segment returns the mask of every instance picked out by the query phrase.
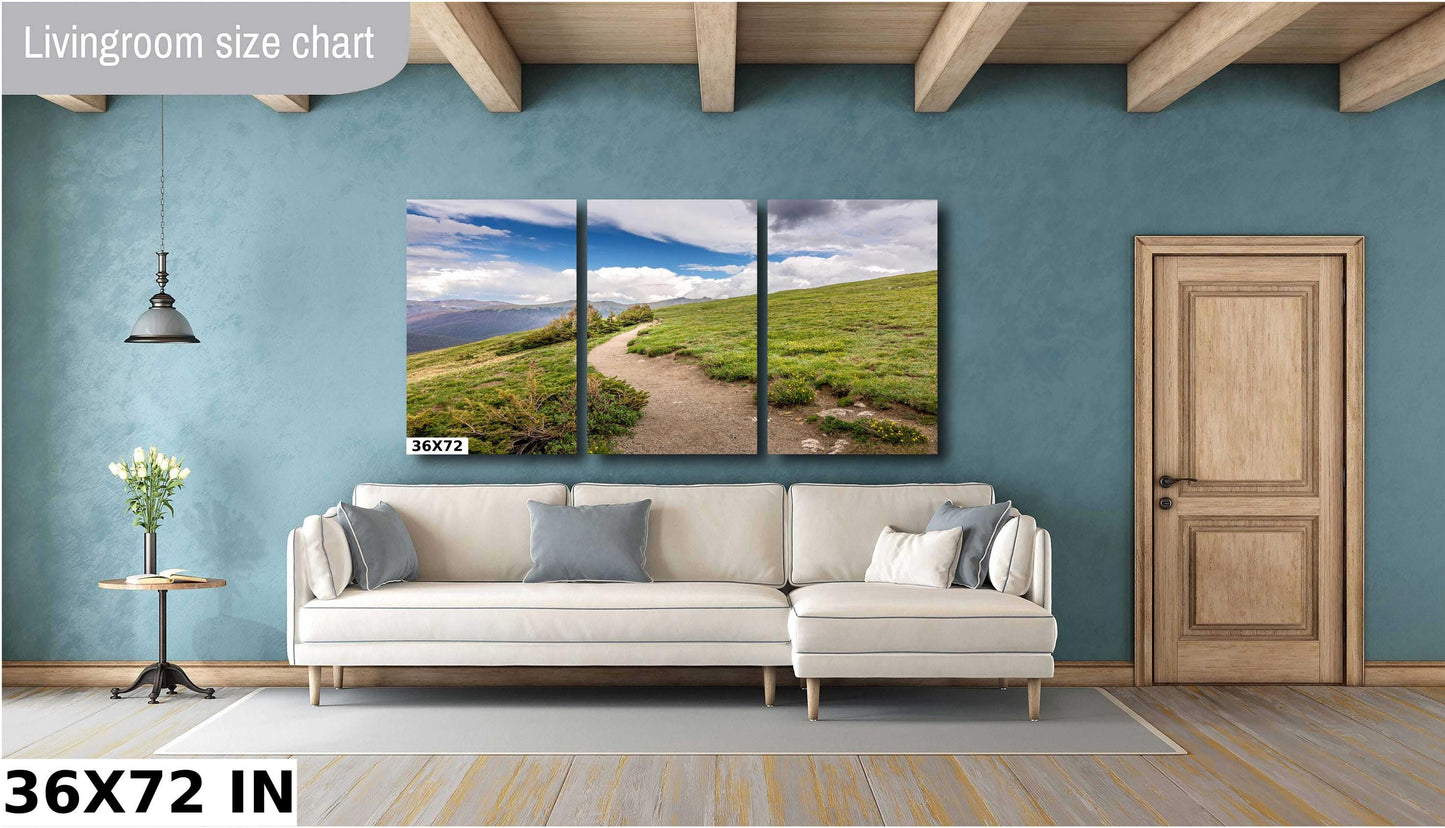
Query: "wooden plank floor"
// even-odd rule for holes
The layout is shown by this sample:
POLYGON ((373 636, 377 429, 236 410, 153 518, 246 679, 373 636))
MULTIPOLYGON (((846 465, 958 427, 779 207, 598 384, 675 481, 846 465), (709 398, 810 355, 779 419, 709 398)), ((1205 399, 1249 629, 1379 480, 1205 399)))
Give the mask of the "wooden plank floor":
MULTIPOLYGON (((1158 687, 1116 689, 1114 694, 1189 751, 1184 756, 299 756, 301 824, 642 824, 646 825, 817 824, 1445 824, 1445 694, 1437 689, 1309 687, 1158 687)), ((114 702, 96 688, 5 688, 0 709, 5 757, 143 757, 250 691, 224 688, 210 701, 184 693, 152 707, 139 697, 114 702)))

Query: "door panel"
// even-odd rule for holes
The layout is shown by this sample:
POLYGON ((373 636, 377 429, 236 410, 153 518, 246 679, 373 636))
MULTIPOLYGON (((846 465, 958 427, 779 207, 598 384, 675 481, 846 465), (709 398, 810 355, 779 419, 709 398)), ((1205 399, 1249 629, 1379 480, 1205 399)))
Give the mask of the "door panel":
POLYGON ((1260 521, 1180 521, 1187 534, 1184 540, 1190 559, 1191 617, 1183 634, 1210 636, 1233 630, 1261 631, 1266 630, 1313 634, 1315 547, 1314 522, 1272 519, 1260 521))
POLYGON ((1197 479, 1154 490, 1154 680, 1158 682, 1337 682, 1343 679, 1343 257, 1316 255, 1175 255, 1154 259, 1154 466, 1156 474, 1197 479), (1167 496, 1173 508, 1159 506, 1167 496))
POLYGON ((1298 486, 1311 481, 1313 418, 1309 416, 1310 385, 1316 370, 1305 332, 1311 329, 1310 311, 1316 303, 1311 286, 1301 289, 1186 286, 1183 328, 1190 347, 1185 349, 1181 394, 1187 441, 1184 453, 1204 489, 1252 487, 1256 490, 1276 490, 1280 483, 1298 486))

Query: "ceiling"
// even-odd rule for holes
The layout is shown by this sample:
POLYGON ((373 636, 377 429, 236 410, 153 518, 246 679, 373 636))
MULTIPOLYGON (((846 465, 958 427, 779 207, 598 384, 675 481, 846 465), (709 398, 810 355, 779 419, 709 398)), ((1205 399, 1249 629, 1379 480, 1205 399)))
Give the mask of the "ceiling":
MULTIPOLYGON (((1126 109, 1138 113, 1159 112, 1232 63, 1338 64, 1340 112, 1372 112, 1445 79, 1445 3, 1255 2, 1150 3, 894 2, 412 2, 409 63, 451 65, 490 112, 523 112, 523 66, 531 64, 680 64, 697 66, 702 111, 733 112, 737 64, 897 64, 914 66, 914 112, 947 112, 982 64, 1114 64, 1127 66, 1126 109)), ((48 99, 75 112, 105 112, 104 95, 48 95, 48 99)), ((310 95, 255 95, 277 112, 309 112, 310 95)))
MULTIPOLYGON (((845 63, 912 64, 917 60, 943 13, 946 3, 878 2, 740 2, 737 11, 737 63, 845 63)), ((691 64, 699 62, 691 3, 587 3, 493 2, 487 6, 522 64, 575 63, 644 63, 691 64)), ((1189 12, 1194 3, 1028 3, 985 61, 989 63, 1048 63, 1126 64, 1189 12)), ((1320 3, 1238 59, 1237 63, 1337 64, 1445 6, 1441 3, 1320 3)), ((409 63, 448 63, 413 15, 409 63)))

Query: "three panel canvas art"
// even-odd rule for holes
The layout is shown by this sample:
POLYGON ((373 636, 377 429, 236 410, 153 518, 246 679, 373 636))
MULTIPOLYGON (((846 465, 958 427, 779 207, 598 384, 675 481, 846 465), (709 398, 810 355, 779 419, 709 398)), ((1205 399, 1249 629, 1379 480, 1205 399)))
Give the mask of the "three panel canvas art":
POLYGON ((759 410, 766 410, 766 450, 772 454, 936 454, 938 444, 937 201, 928 200, 771 200, 767 202, 766 265, 765 407, 758 401, 760 333, 758 203, 750 200, 587 200, 585 302, 579 303, 577 202, 569 200, 414 200, 407 203, 407 435, 418 438, 466 438, 472 454, 572 454, 578 452, 579 328, 585 337, 586 450, 591 453, 657 455, 756 454, 759 410))

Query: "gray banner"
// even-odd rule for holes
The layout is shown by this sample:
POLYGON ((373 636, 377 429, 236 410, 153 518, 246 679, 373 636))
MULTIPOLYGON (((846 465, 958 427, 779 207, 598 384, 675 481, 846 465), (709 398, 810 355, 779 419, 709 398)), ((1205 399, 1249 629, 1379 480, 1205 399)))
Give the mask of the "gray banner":
POLYGON ((409 20, 408 3, 5 3, 0 6, 0 36, 3 40, 3 93, 13 94, 342 94, 385 83, 403 69, 408 54, 409 20))

